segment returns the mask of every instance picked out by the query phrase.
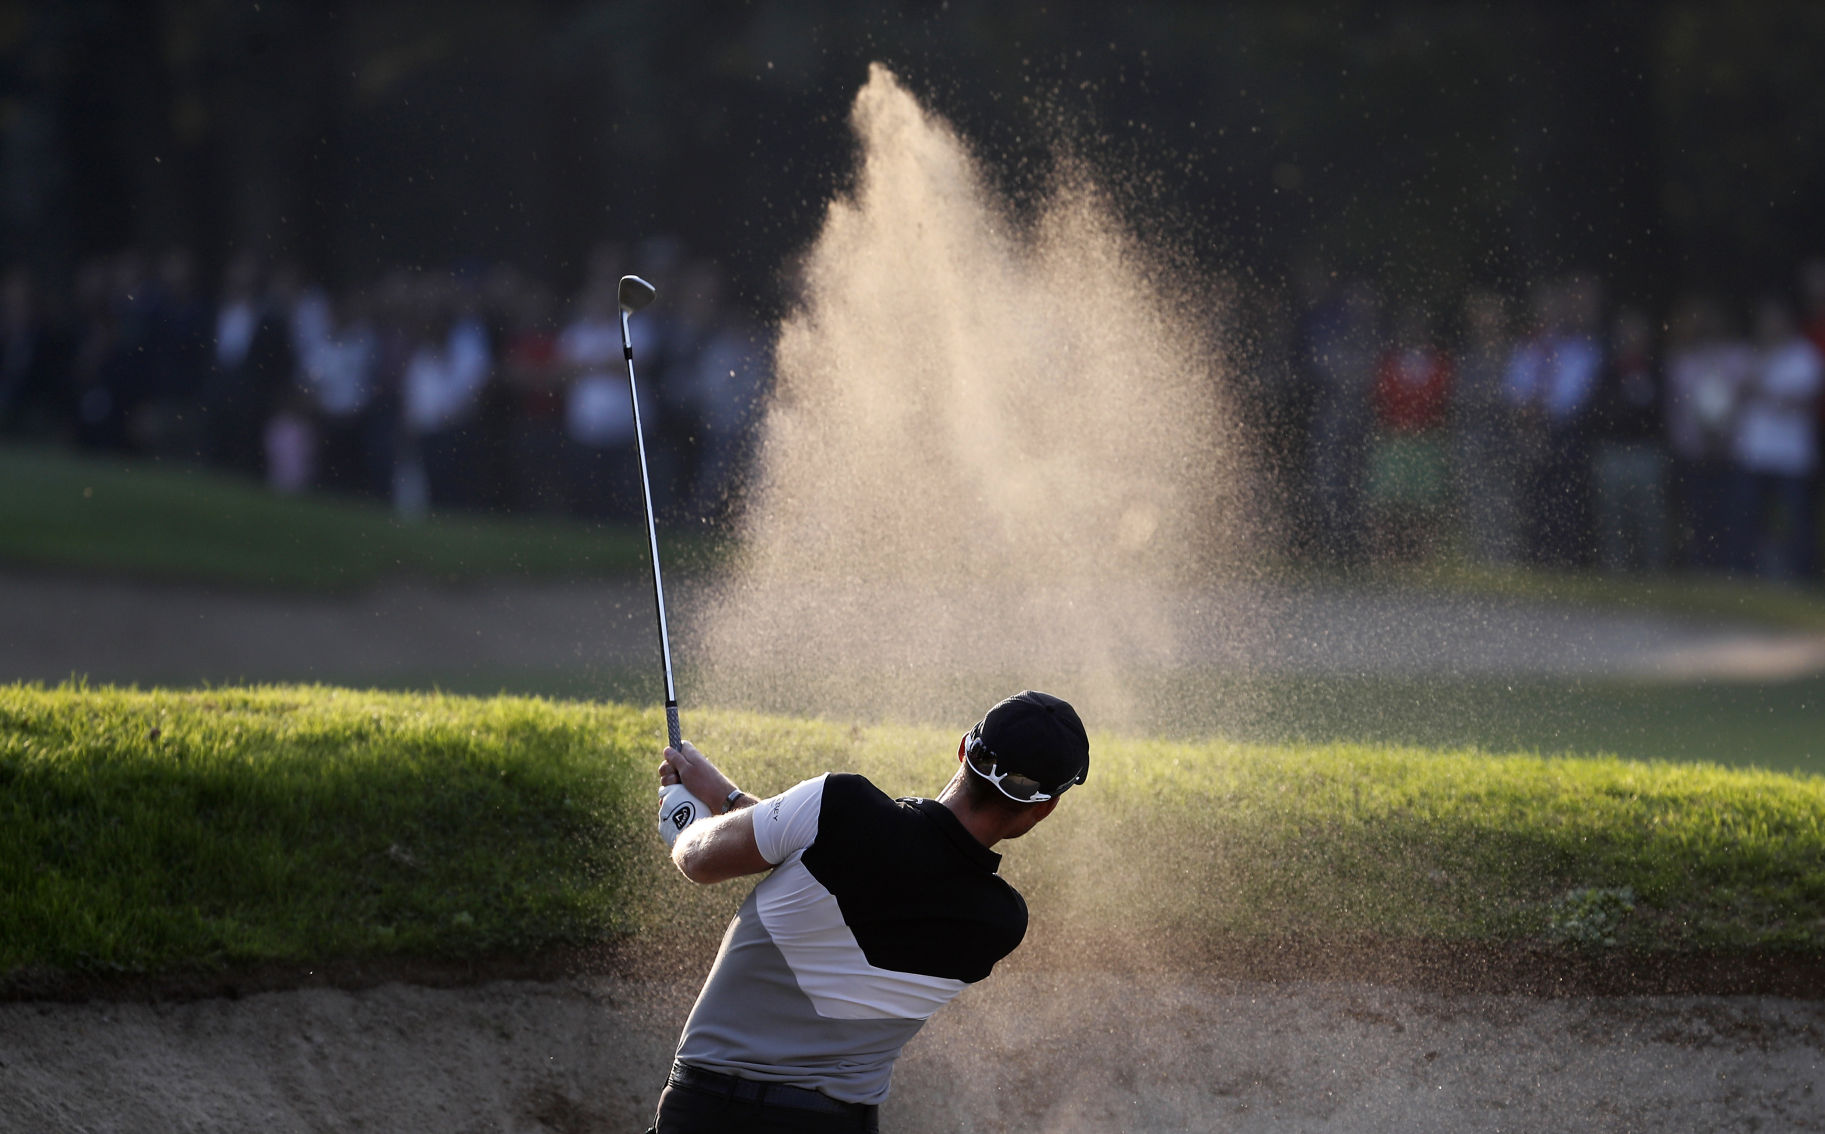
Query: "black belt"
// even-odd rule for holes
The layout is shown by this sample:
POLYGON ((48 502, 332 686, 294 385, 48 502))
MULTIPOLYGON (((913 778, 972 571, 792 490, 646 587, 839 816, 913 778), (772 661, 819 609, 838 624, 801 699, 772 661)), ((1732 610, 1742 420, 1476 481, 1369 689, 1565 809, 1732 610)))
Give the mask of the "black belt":
POLYGON ((839 1101, 818 1091, 788 1084, 747 1079, 674 1062, 668 1080, 672 1085, 719 1095, 729 1099, 827 1114, 861 1118, 877 1110, 873 1105, 839 1101))

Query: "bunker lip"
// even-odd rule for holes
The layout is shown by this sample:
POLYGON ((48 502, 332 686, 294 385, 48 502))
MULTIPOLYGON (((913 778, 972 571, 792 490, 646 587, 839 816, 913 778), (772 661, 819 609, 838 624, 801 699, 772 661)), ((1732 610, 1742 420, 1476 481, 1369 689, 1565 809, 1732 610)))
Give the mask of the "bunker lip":
POLYGON ((1147 972, 1194 970, 1206 977, 1272 983, 1315 982, 1367 983, 1446 994, 1518 994, 1546 998, 1576 996, 1756 995, 1825 1001, 1825 953, 1764 947, 1735 949, 1642 951, 1619 948, 1590 948, 1535 941, 1480 942, 1431 938, 1355 937, 1344 939, 1292 936, 1268 938, 1216 937, 1193 943, 1180 940, 1158 943, 1101 931, 1080 940, 1035 941, 1023 948, 1022 967, 1147 972))
POLYGON ((236 999, 257 994, 311 988, 333 988, 351 992, 397 982, 431 988, 459 988, 506 981, 546 982, 596 975, 656 974, 659 967, 623 939, 589 945, 553 947, 522 954, 495 953, 451 958, 396 956, 334 959, 309 963, 269 962, 207 970, 194 969, 151 973, 31 971, 0 977, 0 1003, 26 1001, 77 1003, 90 1001, 181 1002, 205 999, 236 999))
MULTIPOLYGON (((1368 984, 1446 995, 1522 995, 1542 998, 1677 996, 1770 996, 1825 1003, 1825 953, 1771 949, 1648 952, 1578 948, 1534 942, 1479 943, 1421 938, 1356 938, 1342 941, 1300 937, 1212 939, 1189 945, 1099 931, 1092 939, 1054 933, 1029 942, 998 970, 1026 974, 1197 972, 1201 978, 1273 985, 1320 983, 1368 984)), ((392 983, 453 989, 507 981, 547 982, 600 977, 658 980, 697 976, 708 967, 716 942, 650 935, 589 945, 550 948, 522 955, 496 954, 464 958, 390 957, 339 959, 309 964, 264 964, 204 972, 147 974, 36 972, 0 977, 0 1002, 182 1002, 307 988, 366 989, 392 983)))

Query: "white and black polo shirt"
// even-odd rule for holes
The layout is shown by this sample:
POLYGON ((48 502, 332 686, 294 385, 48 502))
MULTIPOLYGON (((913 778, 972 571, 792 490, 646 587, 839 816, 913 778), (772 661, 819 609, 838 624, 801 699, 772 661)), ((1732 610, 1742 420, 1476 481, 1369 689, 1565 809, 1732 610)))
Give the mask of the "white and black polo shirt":
POLYGON ((894 1059, 927 1018, 1021 943, 1027 924, 1027 909, 1019 893, 996 873, 1001 857, 978 842, 943 804, 925 799, 891 799, 860 775, 830 774, 805 781, 749 810, 762 856, 777 866, 750 893, 728 928, 714 965, 685 1026, 676 1057, 688 1065, 756 1080, 788 1083, 819 1090, 842 1101, 877 1104, 887 1097, 894 1059))

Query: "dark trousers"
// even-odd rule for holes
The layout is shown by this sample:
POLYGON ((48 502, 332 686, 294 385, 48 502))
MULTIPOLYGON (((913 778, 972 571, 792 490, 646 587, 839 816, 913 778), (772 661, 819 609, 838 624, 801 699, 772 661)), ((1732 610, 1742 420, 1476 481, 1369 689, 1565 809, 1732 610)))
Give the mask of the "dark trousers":
POLYGON ((1736 571, 1767 577, 1806 579, 1813 575, 1818 534, 1814 526, 1814 505, 1811 481, 1806 477, 1757 472, 1739 468, 1733 471, 1729 487, 1730 513, 1735 523, 1729 565, 1736 571))
MULTIPOLYGON (((706 1082, 680 1083, 675 1071, 660 1098, 655 1124, 647 1134, 878 1134, 878 1110, 871 1106, 850 1106, 847 1113, 825 1113, 769 1100, 762 1091, 759 1098, 749 1097, 757 1092, 745 1089, 740 1095, 706 1082)), ((730 1083, 750 1088, 755 1085, 730 1079, 730 1083)))
POLYGON ((1535 565, 1557 568, 1583 566, 1592 559, 1590 457, 1588 439, 1574 426, 1549 429, 1545 457, 1533 476, 1528 495, 1527 529, 1529 557, 1535 565))
POLYGON ((1720 459, 1680 459, 1675 466, 1683 551, 1683 566, 1706 570, 1728 570, 1733 549, 1738 545, 1738 522, 1731 510, 1728 469, 1720 459))

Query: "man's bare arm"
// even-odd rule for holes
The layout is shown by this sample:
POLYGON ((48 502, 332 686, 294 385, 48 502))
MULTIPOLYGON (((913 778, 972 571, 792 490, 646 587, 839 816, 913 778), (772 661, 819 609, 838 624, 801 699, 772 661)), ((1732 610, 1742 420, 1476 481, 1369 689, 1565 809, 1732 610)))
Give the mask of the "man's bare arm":
POLYGON ((760 854, 754 833, 753 816, 746 813, 757 801, 745 795, 732 812, 695 823, 681 833, 672 850, 673 861, 685 876, 700 884, 711 884, 732 878, 764 872, 774 867, 760 854))
MULTIPOLYGON (((736 798, 729 813, 699 819, 680 833, 672 848, 672 860, 686 877, 702 885, 770 870, 773 865, 760 854, 754 833, 753 817, 745 812, 759 801, 743 793, 736 798)), ((690 792, 713 808, 722 807, 736 786, 687 741, 678 749, 667 748, 660 769, 662 786, 681 782, 690 792)))

